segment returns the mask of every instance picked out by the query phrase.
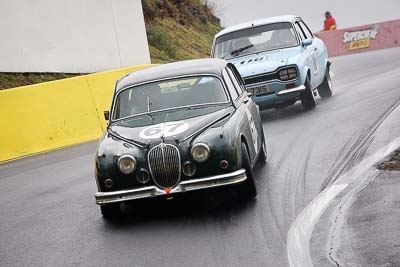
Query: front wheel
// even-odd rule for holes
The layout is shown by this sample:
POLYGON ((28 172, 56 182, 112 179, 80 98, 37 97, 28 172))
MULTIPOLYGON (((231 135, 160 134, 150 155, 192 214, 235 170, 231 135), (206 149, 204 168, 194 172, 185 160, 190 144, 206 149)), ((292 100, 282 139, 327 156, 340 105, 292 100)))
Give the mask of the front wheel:
POLYGON ((301 93, 300 97, 302 106, 306 109, 311 109, 315 107, 316 105, 316 103, 313 90, 312 90, 310 82, 308 77, 307 76, 304 86, 305 84, 306 89, 301 93))
POLYGON ((267 151, 265 138, 264 133, 264 132, 261 124, 262 134, 262 143, 259 154, 259 162, 265 164, 267 161, 267 151))
POLYGON ((241 144, 242 148, 242 167, 246 170, 246 174, 247 178, 243 183, 239 185, 239 193, 240 197, 242 197, 246 199, 250 199, 256 197, 257 193, 257 192, 254 180, 253 173, 248 152, 246 145, 243 143, 241 144))
POLYGON ((332 83, 330 75, 329 67, 327 67, 324 79, 322 83, 318 88, 318 92, 322 99, 323 98, 332 96, 333 89, 332 88, 332 83))

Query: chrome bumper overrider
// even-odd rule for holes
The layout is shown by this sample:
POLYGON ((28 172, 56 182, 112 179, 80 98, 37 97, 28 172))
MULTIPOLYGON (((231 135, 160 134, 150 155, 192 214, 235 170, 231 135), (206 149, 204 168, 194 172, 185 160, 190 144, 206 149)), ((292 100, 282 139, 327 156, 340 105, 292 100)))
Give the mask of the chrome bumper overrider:
POLYGON ((104 204, 120 202, 138 199, 147 198, 170 194, 185 192, 202 189, 210 188, 239 183, 245 181, 247 178, 246 174, 245 169, 240 169, 240 170, 230 173, 208 177, 201 178, 192 180, 183 181, 176 187, 172 189, 169 193, 155 186, 151 186, 135 189, 129 190, 125 190, 109 192, 98 192, 95 194, 96 204, 102 205, 104 204))
POLYGON ((294 88, 282 90, 277 93, 277 95, 282 95, 294 92, 301 91, 305 90, 307 88, 303 85, 301 85, 299 86, 294 88))

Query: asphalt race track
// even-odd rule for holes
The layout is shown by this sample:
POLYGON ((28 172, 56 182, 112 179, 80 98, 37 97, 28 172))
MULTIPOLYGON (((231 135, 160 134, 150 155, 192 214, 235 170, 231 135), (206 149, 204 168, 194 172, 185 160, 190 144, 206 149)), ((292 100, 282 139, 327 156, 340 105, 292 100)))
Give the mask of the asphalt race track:
POLYGON ((333 58, 334 86, 334 96, 328 99, 317 99, 317 107, 310 111, 304 111, 300 104, 283 109, 261 112, 270 160, 266 165, 256 167, 258 194, 257 200, 241 203, 225 191, 218 194, 195 195, 180 199, 126 207, 124 220, 112 223, 104 220, 93 198, 97 188, 93 176, 93 160, 96 143, 88 143, 0 165, 0 266, 58 266, 62 265, 111 266, 288 266, 286 242, 288 230, 296 217, 319 192, 334 181, 344 171, 350 169, 361 160, 400 135, 400 108, 394 108, 400 101, 400 49, 396 48, 333 58))

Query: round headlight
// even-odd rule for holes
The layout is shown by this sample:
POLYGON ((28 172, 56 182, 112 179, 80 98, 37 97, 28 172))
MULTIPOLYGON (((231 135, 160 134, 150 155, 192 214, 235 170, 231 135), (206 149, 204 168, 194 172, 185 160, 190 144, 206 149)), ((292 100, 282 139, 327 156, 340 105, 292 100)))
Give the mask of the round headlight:
POLYGON ((120 171, 125 174, 129 174, 133 172, 136 168, 137 163, 135 158, 133 156, 129 155, 124 155, 120 157, 119 158, 117 163, 120 171))
POLYGON ((199 163, 202 163, 208 160, 210 156, 210 149, 206 144, 202 143, 198 143, 193 146, 191 150, 191 153, 193 160, 199 163))

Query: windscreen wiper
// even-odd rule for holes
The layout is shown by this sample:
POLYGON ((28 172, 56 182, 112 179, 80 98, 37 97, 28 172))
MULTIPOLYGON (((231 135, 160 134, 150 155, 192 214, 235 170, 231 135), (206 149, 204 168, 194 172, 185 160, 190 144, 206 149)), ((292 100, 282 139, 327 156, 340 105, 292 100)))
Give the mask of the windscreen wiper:
POLYGON ((232 52, 229 53, 222 57, 223 60, 226 56, 230 55, 233 56, 238 55, 244 51, 246 51, 248 49, 253 47, 254 45, 252 44, 247 45, 245 46, 232 51, 232 52))
POLYGON ((107 128, 107 132, 111 135, 115 137, 128 143, 130 143, 140 147, 148 147, 148 144, 141 142, 128 138, 126 138, 120 135, 115 131, 111 128, 107 128))
POLYGON ((150 98, 148 94, 146 89, 144 90, 147 100, 147 112, 148 112, 147 116, 150 117, 150 118, 154 124, 154 118, 152 116, 151 106, 152 104, 150 100, 150 98))

